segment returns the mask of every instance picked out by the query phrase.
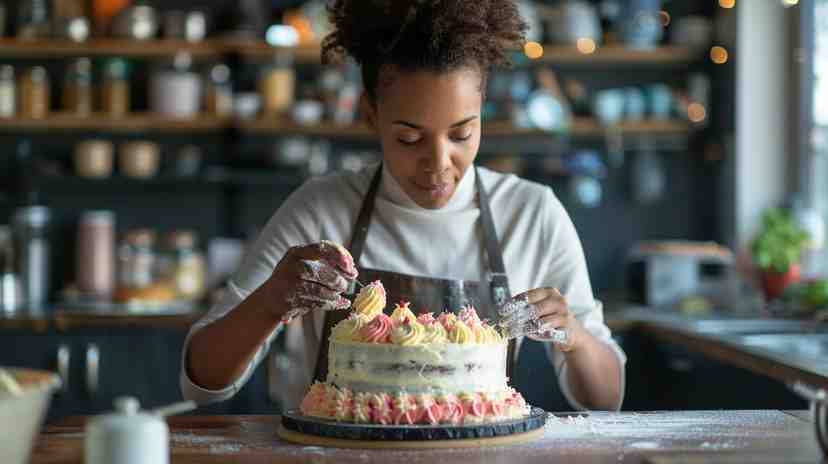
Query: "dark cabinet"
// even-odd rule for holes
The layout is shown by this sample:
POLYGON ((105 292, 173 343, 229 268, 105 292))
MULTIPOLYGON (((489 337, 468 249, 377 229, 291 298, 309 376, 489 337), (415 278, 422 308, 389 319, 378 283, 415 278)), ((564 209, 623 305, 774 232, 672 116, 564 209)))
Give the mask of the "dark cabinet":
MULTIPOLYGON (((128 395, 138 398, 143 407, 152 408, 182 400, 179 384, 181 352, 187 331, 180 329, 146 328, 104 328, 73 330, 66 332, 51 329, 47 332, 37 333, 20 330, 0 330, 0 365, 25 367, 53 371, 64 377, 64 385, 54 396, 49 412, 50 420, 71 415, 95 414, 111 410, 113 401, 117 396, 128 395)), ((228 401, 199 408, 196 414, 272 414, 278 412, 277 405, 268 398, 267 389, 266 363, 262 363, 244 388, 228 401)))

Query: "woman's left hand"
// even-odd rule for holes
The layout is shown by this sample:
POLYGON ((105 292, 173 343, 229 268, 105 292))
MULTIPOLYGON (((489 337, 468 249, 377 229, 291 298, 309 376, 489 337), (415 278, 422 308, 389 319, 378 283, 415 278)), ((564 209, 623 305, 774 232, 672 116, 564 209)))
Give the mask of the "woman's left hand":
POLYGON ((569 308, 565 297, 556 288, 538 288, 518 295, 509 300, 498 310, 501 317, 500 324, 505 330, 509 338, 525 336, 538 341, 546 341, 553 342, 562 352, 568 352, 577 348, 582 337, 581 333, 584 329, 569 308), (565 332, 565 340, 561 342, 555 333, 555 329, 565 332))

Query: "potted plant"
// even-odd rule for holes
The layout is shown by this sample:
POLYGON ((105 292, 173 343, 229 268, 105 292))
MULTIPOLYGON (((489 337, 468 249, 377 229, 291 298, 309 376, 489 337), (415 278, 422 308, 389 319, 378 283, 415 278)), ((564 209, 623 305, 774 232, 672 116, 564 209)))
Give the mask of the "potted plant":
POLYGON ((772 299, 779 297, 788 285, 799 281, 800 275, 800 260, 802 252, 809 240, 807 233, 798 226, 788 211, 776 207, 768 210, 763 214, 761 228, 751 245, 751 250, 754 262, 759 270, 763 289, 767 298, 772 299))

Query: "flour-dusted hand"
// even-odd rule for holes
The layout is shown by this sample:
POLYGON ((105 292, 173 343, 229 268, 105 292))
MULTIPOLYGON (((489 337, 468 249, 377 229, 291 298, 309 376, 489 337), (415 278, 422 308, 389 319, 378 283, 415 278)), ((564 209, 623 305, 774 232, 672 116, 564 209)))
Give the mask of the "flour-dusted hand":
POLYGON ((499 324, 503 329, 507 338, 526 336, 534 340, 552 342, 562 351, 570 351, 576 349, 583 328, 568 307, 565 297, 556 288, 539 288, 517 295, 506 302, 498 311, 500 318, 499 324))
POLYGON ((350 307, 350 301, 341 295, 358 275, 352 256, 344 247, 328 241, 290 248, 274 270, 267 283, 270 295, 275 304, 275 311, 282 315, 282 321, 287 322, 294 318, 315 310, 324 311, 346 309, 350 307))

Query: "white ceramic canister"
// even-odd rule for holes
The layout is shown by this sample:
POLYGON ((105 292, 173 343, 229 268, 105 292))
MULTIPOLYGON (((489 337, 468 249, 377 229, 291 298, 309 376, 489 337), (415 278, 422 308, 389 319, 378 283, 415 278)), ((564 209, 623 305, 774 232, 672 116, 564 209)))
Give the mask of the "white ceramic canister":
POLYGON ((169 464, 169 430, 163 416, 139 410, 139 401, 132 397, 119 397, 114 401, 115 411, 96 417, 88 422, 85 428, 85 437, 84 460, 85 464, 169 464))

